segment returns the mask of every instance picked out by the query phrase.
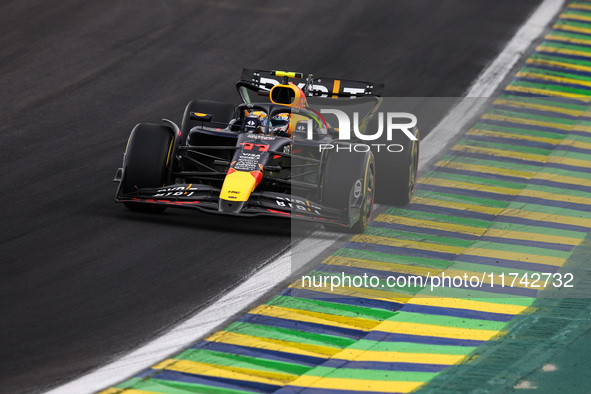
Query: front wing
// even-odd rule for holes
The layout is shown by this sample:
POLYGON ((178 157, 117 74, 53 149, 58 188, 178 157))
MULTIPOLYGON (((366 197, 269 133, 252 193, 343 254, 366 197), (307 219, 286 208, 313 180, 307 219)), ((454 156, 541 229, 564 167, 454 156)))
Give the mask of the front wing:
POLYGON ((176 184, 158 188, 139 188, 135 192, 124 194, 119 190, 116 196, 116 202, 125 203, 157 204, 172 207, 193 208, 208 213, 243 216, 272 216, 307 220, 349 227, 351 222, 350 217, 350 212, 320 205, 310 200, 280 193, 263 191, 252 193, 248 201, 247 200, 238 212, 220 211, 220 189, 208 185, 176 184))

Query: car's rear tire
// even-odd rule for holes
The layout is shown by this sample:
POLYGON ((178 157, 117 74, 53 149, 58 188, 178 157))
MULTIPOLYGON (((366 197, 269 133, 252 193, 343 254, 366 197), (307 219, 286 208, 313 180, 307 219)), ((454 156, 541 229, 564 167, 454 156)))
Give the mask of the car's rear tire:
MULTIPOLYGON (((173 145, 174 141, 173 131, 166 126, 155 124, 138 124, 132 131, 129 139, 124 161, 124 173, 121 188, 123 194, 132 193, 140 188, 156 188, 161 187, 169 181, 173 145)), ((163 205, 144 203, 125 202, 124 205, 131 210, 146 212, 162 212, 167 208, 163 205)))
POLYGON ((332 231, 355 233, 362 233, 367 227, 373 211, 375 184, 375 163, 373 154, 369 152, 353 152, 344 151, 340 152, 330 152, 326 158, 322 179, 322 192, 321 201, 324 206, 348 211, 352 208, 350 199, 351 191, 361 179, 361 191, 363 199, 358 220, 349 227, 329 224, 324 224, 325 229, 332 231))
POLYGON ((417 140, 412 142, 406 135, 399 136, 396 141, 389 142, 389 144, 399 144, 403 146, 402 152, 391 152, 384 150, 376 154, 375 160, 377 169, 376 178, 376 202, 391 205, 405 206, 409 203, 413 195, 417 178, 418 169, 419 147, 420 134, 416 127, 412 131, 417 140))
POLYGON ((207 127, 222 127, 221 123, 229 123, 234 114, 234 105, 229 103, 220 102, 205 100, 193 100, 187 104, 180 127, 181 133, 181 145, 186 145, 189 132, 193 127, 203 125, 207 127), (204 122, 199 120, 191 119, 190 114, 193 112, 203 113, 212 115, 211 122, 204 122))

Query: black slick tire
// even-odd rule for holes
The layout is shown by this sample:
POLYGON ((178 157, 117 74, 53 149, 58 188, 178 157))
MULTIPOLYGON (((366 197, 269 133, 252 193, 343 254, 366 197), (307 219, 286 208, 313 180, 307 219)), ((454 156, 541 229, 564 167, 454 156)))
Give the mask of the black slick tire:
POLYGON ((373 154, 369 152, 328 152, 322 178, 322 204, 325 206, 350 211, 351 207, 351 193, 361 188, 360 192, 363 199, 358 220, 349 227, 329 224, 324 224, 325 228, 330 231, 353 233, 362 233, 366 229, 373 210, 375 183, 375 163, 373 154))
MULTIPOLYGON (((156 188, 161 187, 167 183, 169 177, 174 140, 172 130, 166 126, 155 124, 138 124, 132 131, 129 139, 124 161, 124 172, 121 189, 124 194, 132 193, 141 188, 156 188)), ((124 205, 131 210, 146 212, 162 212, 167 208, 162 205, 143 203, 125 202, 124 205)))
POLYGON ((417 178, 419 153, 419 145, 420 135, 418 129, 414 128, 412 131, 417 139, 416 141, 410 140, 405 134, 392 143, 401 145, 404 149, 400 152, 396 152, 382 151, 376 154, 376 202, 389 205, 403 206, 409 203, 413 195, 417 178))

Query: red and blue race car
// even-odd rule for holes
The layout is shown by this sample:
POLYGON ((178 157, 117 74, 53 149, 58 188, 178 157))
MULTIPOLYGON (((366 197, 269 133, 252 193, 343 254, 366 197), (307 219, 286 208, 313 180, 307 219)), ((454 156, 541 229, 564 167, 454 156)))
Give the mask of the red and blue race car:
POLYGON ((414 140, 402 135, 398 142, 400 148, 395 154, 389 151, 375 152, 358 136, 377 123, 372 121, 380 105, 383 86, 371 83, 325 78, 304 77, 301 73, 245 69, 236 86, 242 102, 236 106, 229 103, 200 100, 191 101, 187 106, 180 127, 170 120, 163 120, 162 124, 140 123, 134 127, 128 140, 122 166, 117 172, 115 179, 119 184, 115 199, 130 209, 138 211, 160 212, 169 207, 193 208, 210 213, 247 216, 265 215, 318 221, 330 229, 359 232, 365 229, 371 216, 376 195, 380 202, 402 205, 410 201, 416 179, 418 159, 418 130, 413 127, 414 140), (327 122, 328 114, 345 114, 356 121, 354 137, 343 140, 341 131, 327 122))

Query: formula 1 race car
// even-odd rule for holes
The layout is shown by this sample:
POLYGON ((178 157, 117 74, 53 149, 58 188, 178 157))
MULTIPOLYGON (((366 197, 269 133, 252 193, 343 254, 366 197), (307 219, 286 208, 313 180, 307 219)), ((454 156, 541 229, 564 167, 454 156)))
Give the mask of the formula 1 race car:
POLYGON ((418 129, 412 128, 414 139, 401 135, 396 148, 374 152, 361 133, 378 122, 371 121, 380 105, 382 85, 361 82, 306 76, 300 73, 245 69, 236 85, 243 103, 236 106, 228 103, 200 100, 191 101, 187 106, 180 127, 165 118, 162 124, 139 123, 131 132, 121 167, 113 180, 119 183, 115 199, 134 211, 160 212, 169 207, 186 207, 212 213, 247 216, 264 215, 319 221, 328 229, 361 232, 365 229, 371 216, 375 197, 381 202, 399 205, 407 204, 412 195, 416 179, 418 159, 418 129), (353 120, 354 137, 349 137, 350 130, 332 127, 325 118, 327 114, 346 116, 353 120))

